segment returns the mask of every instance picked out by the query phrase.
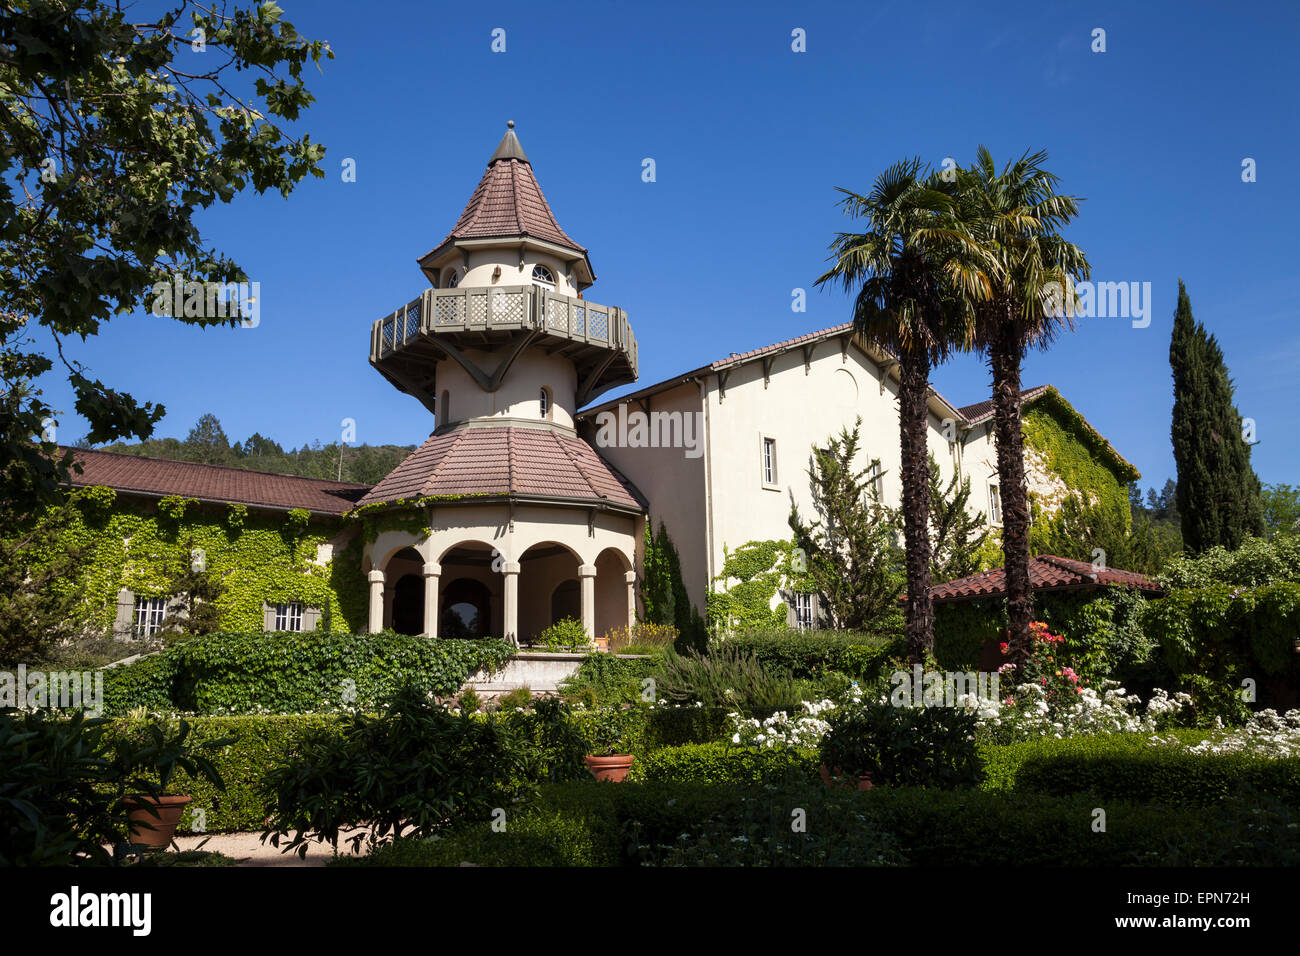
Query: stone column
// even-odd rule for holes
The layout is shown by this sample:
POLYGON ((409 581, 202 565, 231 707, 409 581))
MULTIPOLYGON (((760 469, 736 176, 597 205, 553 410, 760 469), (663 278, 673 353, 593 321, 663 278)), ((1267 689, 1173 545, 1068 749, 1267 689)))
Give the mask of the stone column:
POLYGON ((581 565, 578 570, 581 587, 581 602, 582 624, 589 638, 595 638, 595 578, 598 570, 592 565, 581 565))
POLYGON ((439 610, 440 597, 439 588, 441 567, 439 563, 434 561, 426 561, 423 566, 424 586, 424 636, 431 638, 438 638, 439 610))
POLYGON ((369 584, 369 606, 368 629, 369 633, 377 633, 383 630, 384 608, 384 588, 385 576, 382 570, 375 569, 369 572, 368 578, 369 584))
POLYGON ((518 582, 520 567, 519 562, 505 562, 503 566, 504 582, 503 609, 503 637, 517 646, 519 642, 518 629, 518 582))
POLYGON ((631 639, 631 634, 636 622, 636 573, 633 569, 625 573, 625 579, 627 587, 627 625, 629 633, 629 639, 631 639))

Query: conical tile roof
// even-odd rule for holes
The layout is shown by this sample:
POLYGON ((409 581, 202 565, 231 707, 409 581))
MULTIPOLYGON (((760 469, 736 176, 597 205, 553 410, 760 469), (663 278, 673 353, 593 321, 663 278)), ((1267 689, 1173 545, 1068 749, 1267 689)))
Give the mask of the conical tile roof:
POLYGON ((527 237, 550 242, 585 254, 587 250, 565 233, 555 218, 533 172, 531 165, 512 127, 506 133, 490 160, 486 171, 452 231, 435 249, 457 239, 507 238, 527 237))

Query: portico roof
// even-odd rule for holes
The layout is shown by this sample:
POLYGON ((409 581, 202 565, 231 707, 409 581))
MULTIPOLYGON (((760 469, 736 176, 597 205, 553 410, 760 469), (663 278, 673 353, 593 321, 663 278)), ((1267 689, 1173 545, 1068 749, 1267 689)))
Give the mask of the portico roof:
POLYGON ((434 434, 358 502, 359 506, 428 497, 463 498, 469 503, 478 498, 508 497, 518 500, 606 506, 637 512, 645 511, 641 497, 630 482, 599 455, 588 442, 554 428, 472 424, 434 434))

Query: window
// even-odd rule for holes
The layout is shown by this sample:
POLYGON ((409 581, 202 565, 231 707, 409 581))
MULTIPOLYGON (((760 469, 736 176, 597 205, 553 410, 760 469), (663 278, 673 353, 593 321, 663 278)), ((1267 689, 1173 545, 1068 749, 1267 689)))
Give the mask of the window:
POLYGON ((794 615, 796 628, 801 631, 815 627, 814 610, 814 595, 810 593, 794 593, 794 615))
POLYGON ((136 596, 135 603, 133 635, 139 637, 152 636, 161 630, 166 611, 166 599, 162 597, 151 597, 136 596))
POLYGON ((1002 521, 1002 513, 1000 499, 999 488, 997 484, 989 484, 989 506, 991 523, 999 525, 1002 521))
POLYGON ((447 269, 444 274, 443 287, 446 288, 454 288, 458 286, 458 278, 456 270, 453 268, 451 269, 447 269))
POLYGON ((551 395, 549 389, 542 387, 539 394, 540 416, 543 420, 551 418, 551 395))
POLYGON ((279 603, 275 604, 274 631, 284 631, 299 632, 303 630, 303 604, 295 602, 290 603, 279 603))
POLYGON ((868 476, 871 488, 874 492, 875 496, 879 497, 883 497, 883 470, 879 459, 873 460, 869 469, 868 476))
POLYGON ((762 441, 762 480, 765 485, 775 485, 777 481, 776 439, 764 437, 762 441))
POLYGON ((533 283, 549 290, 554 290, 556 284, 554 275, 550 269, 544 265, 538 264, 533 268, 532 275, 532 279, 533 283))

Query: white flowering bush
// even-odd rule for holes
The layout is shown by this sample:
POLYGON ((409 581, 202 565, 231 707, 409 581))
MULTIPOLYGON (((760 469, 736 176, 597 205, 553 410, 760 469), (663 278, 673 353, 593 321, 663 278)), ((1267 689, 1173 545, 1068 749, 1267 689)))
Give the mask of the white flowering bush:
POLYGON ((835 701, 827 700, 802 702, 803 715, 792 716, 781 710, 761 721, 743 716, 735 712, 728 714, 730 742, 734 745, 761 749, 784 748, 799 748, 816 749, 829 728, 823 716, 836 707, 835 701))
POLYGON ((971 695, 961 698, 977 710, 981 735, 993 743, 1006 743, 1046 736, 1059 738, 1090 735, 1124 733, 1153 733, 1166 729, 1183 709, 1191 705, 1191 697, 1185 693, 1170 694, 1157 688, 1143 709, 1139 696, 1129 693, 1115 682, 1104 681, 1099 694, 1095 688, 1083 687, 1066 703, 1052 705, 1041 684, 1017 685, 1012 696, 999 701, 978 698, 971 695))
MULTIPOLYGON (((1221 722, 1216 720, 1218 731, 1199 744, 1187 746, 1188 752, 1202 754, 1228 754, 1239 753, 1280 758, 1300 756, 1300 710, 1293 709, 1282 715, 1270 708, 1252 715, 1244 726, 1228 731, 1221 730, 1221 722)), ((1177 738, 1162 738, 1154 736, 1152 744, 1185 747, 1177 738)))

